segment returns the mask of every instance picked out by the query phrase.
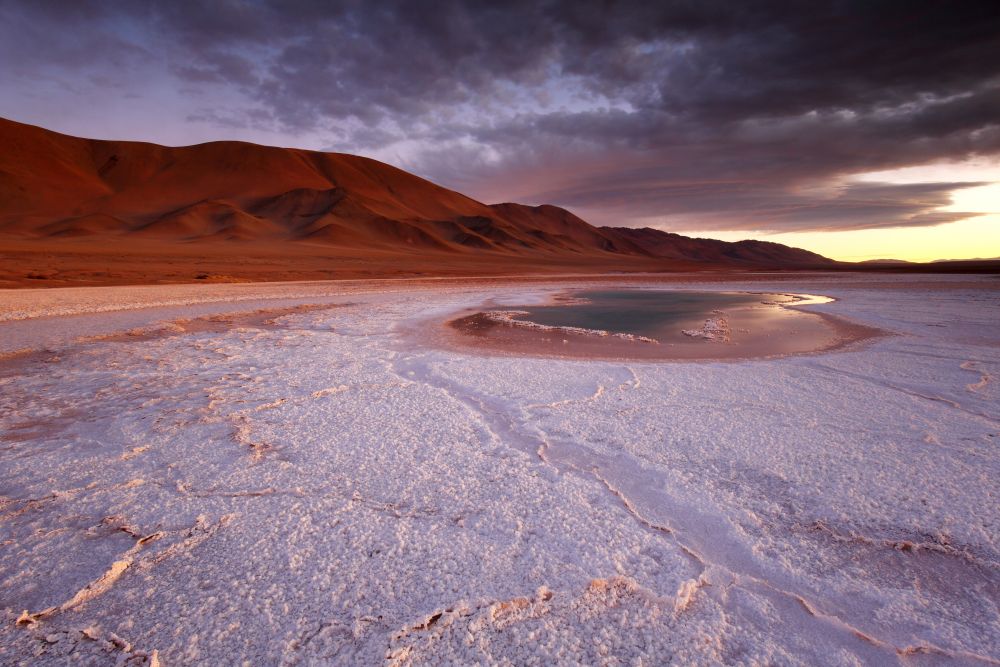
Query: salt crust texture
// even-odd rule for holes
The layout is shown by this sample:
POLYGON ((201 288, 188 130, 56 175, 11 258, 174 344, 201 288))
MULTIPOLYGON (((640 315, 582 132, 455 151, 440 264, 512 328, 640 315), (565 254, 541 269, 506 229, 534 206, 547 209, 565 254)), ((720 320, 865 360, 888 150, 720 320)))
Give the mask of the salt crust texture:
MULTIPOLYGON (((306 299, 340 307, 285 315, 265 324, 160 336, 68 342, 75 335, 198 312, 177 288, 172 309, 45 319, 20 318, 0 331, 45 348, 0 368, 0 665, 213 664, 296 665, 341 664, 997 664, 1000 659, 1000 389, 1000 295, 995 279, 902 279, 872 290, 869 278, 840 277, 743 286, 758 291, 800 291, 835 296, 838 302, 812 307, 897 333, 848 351, 746 362, 638 363, 484 356, 416 345, 415 323, 480 303, 509 304, 544 298, 555 286, 370 290, 318 287, 238 287, 247 308, 306 299)), ((130 288, 107 288, 73 310, 72 295, 52 294, 56 312, 104 311, 130 288)), ((26 297, 2 293, 13 313, 26 297)), ((739 289, 731 283, 684 287, 739 289)))

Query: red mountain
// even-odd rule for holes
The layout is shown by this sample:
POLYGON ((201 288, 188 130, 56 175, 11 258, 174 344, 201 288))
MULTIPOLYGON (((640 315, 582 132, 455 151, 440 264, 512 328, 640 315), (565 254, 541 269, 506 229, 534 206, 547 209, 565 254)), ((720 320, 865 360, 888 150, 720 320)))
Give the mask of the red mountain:
POLYGON ((187 280, 202 274, 221 278, 310 278, 373 274, 513 273, 530 271, 685 270, 716 266, 785 268, 830 264, 824 257, 778 244, 694 239, 650 229, 596 228, 562 208, 508 203, 489 206, 376 160, 351 155, 262 146, 239 142, 216 142, 177 148, 146 143, 81 139, 0 118, 0 255, 5 259, 0 281, 18 285, 29 274, 61 284, 187 280))

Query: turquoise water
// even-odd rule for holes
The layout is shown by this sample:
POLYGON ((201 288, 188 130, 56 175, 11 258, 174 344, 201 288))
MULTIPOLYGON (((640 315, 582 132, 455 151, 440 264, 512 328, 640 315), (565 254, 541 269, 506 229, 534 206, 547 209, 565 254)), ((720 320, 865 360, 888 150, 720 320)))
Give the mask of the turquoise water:
POLYGON ((565 326, 604 330, 615 333, 625 333, 656 338, 666 327, 703 320, 712 316, 711 311, 760 303, 763 295, 719 292, 687 292, 640 290, 595 290, 576 292, 573 296, 588 300, 588 303, 560 305, 517 307, 529 313, 518 318, 550 326, 565 326))

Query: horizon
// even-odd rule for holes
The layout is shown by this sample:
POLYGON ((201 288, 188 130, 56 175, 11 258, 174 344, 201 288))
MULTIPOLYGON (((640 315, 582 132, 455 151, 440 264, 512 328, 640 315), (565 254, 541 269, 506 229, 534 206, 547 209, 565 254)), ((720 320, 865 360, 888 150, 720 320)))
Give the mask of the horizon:
POLYGON ((596 226, 650 227, 697 237, 775 241, 845 261, 888 259, 919 261, 1000 257, 1000 126, 993 111, 1000 91, 987 56, 998 18, 978 3, 938 6, 850 3, 835 10, 762 4, 754 8, 619 5, 614 12, 588 6, 519 5, 498 12, 455 2, 439 14, 417 15, 403 7, 297 6, 296 11, 259 1, 215 6, 133 4, 0 2, 0 83, 9 94, 0 99, 0 116, 74 136, 179 145, 225 140, 357 154, 378 159, 485 202, 512 201, 563 206, 596 226))

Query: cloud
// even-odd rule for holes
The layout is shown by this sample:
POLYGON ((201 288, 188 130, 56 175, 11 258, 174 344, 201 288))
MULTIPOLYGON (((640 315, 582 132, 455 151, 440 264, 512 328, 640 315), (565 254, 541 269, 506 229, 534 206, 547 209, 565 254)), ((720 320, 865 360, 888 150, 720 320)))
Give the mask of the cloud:
POLYGON ((370 154, 487 200, 514 199, 562 204, 606 224, 655 223, 668 228, 807 230, 943 224, 963 214, 937 211, 963 183, 928 183, 915 188, 852 183, 852 174, 1000 153, 1000 81, 995 68, 995 35, 1000 33, 1000 15, 981 2, 848 1, 833 3, 756 2, 508 2, 373 3, 357 1, 249 0, 108 3, 97 0, 24 3, 0 0, 0 81, 9 91, 27 91, 40 80, 85 82, 152 95, 163 89, 191 91, 191 108, 178 118, 150 119, 151 124, 208 124, 252 140, 258 136, 309 137, 314 146, 370 154))

